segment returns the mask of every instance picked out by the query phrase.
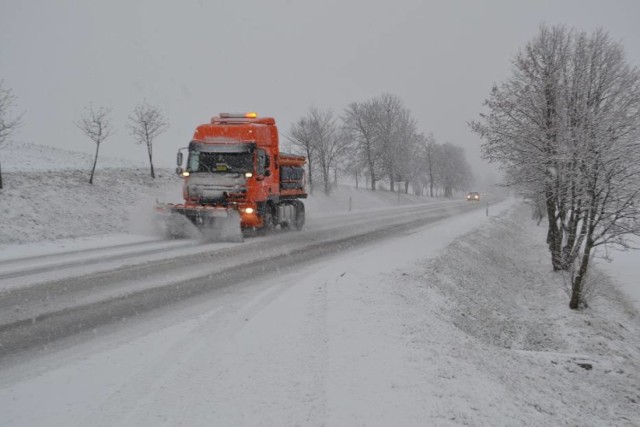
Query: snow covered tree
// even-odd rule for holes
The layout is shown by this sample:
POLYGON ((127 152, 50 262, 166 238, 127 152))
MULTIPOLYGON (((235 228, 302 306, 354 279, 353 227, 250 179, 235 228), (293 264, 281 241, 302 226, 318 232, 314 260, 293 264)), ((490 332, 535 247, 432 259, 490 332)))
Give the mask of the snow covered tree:
POLYGON ((554 270, 571 270, 570 308, 577 309, 584 303, 583 288, 594 249, 601 245, 613 244, 626 247, 629 234, 640 235, 640 196, 640 71, 627 63, 621 44, 612 42, 606 32, 598 31, 590 35, 567 30, 563 27, 549 28, 542 26, 538 35, 516 58, 513 74, 509 80, 493 90, 486 104, 490 111, 471 127, 484 138, 483 153, 488 159, 500 162, 506 171, 509 182, 517 185, 533 200, 545 200, 548 223, 547 241, 554 270))
MULTIPOLYGON (((16 98, 11 89, 4 87, 4 82, 0 79, 0 148, 5 142, 11 136, 20 125, 22 115, 12 116, 11 111, 15 104, 16 98)), ((3 188, 1 165, 0 166, 0 189, 3 188)))
POLYGON ((626 60, 623 48, 619 43, 613 42, 605 32, 598 31, 589 36, 583 33, 576 36, 573 54, 572 84, 567 91, 570 100, 568 112, 572 113, 568 121, 572 154, 571 196, 577 199, 576 205, 571 205, 575 230, 568 237, 573 239, 572 246, 565 249, 567 253, 575 255, 575 273, 572 278, 571 300, 570 307, 576 309, 583 303, 582 292, 590 260, 596 247, 609 244, 627 247, 627 237, 631 234, 640 235, 640 69, 630 66, 626 60))
POLYGON ((89 106, 85 108, 85 114, 74 124, 88 137, 96 144, 96 149, 92 168, 89 183, 93 185, 93 180, 99 152, 100 145, 103 142, 114 133, 114 130, 110 120, 111 109, 103 107, 95 108, 90 103, 89 106))
POLYGON ((565 263, 562 258, 562 218, 565 214, 563 202, 567 186, 564 173, 566 156, 563 152, 561 90, 569 57, 569 48, 573 35, 562 26, 550 29, 542 25, 537 37, 518 53, 514 61, 513 74, 507 81, 495 86, 485 104, 490 113, 481 115, 481 121, 472 123, 472 127, 485 141, 482 148, 484 157, 491 161, 500 163, 504 170, 508 185, 517 186, 529 190, 531 199, 541 198, 545 200, 548 223, 547 241, 551 255, 552 265, 555 271, 565 269, 565 263))
POLYGON ((441 185, 444 191, 444 197, 453 197, 454 191, 467 188, 472 178, 471 169, 467 161, 464 153, 464 149, 448 142, 441 146, 439 164, 439 176, 441 185))
POLYGON ((167 130, 169 126, 168 122, 161 112, 159 108, 144 102, 136 106, 133 112, 128 119, 127 127, 135 142, 146 146, 149 160, 151 177, 155 178, 153 162, 153 145, 154 141, 159 135, 167 130))

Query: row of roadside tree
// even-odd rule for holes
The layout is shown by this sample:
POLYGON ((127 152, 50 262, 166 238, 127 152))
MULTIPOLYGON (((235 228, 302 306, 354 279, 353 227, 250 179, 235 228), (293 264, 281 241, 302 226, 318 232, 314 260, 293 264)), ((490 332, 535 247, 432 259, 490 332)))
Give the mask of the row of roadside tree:
MULTIPOLYGON (((298 119, 291 127, 287 136, 294 149, 307 157, 309 190, 312 194, 317 185, 321 185, 325 194, 329 194, 337 183, 339 174, 347 174, 353 177, 357 188, 363 178, 370 189, 377 190, 383 180, 390 190, 421 195, 451 197, 455 191, 467 188, 473 176, 463 149, 448 142, 440 145, 432 134, 426 135, 418 130, 416 121, 398 96, 389 93, 365 101, 350 103, 340 115, 329 109, 310 108, 305 116, 298 119)), ((153 158, 154 139, 169 128, 168 121, 157 107, 144 102, 136 106, 127 123, 126 127, 134 141, 147 147, 151 176, 155 177, 153 158)), ((114 134, 115 128, 111 120, 111 108, 88 105, 75 124, 95 145, 95 153, 89 181, 92 185, 101 144, 114 134)), ((15 95, 0 82, 0 145, 20 126, 22 119, 21 115, 10 117, 9 112, 15 105, 15 95)), ((2 184, 0 171, 0 189, 2 184)))
POLYGON ((431 133, 427 135, 419 131, 415 120, 400 98, 392 94, 383 94, 365 101, 350 103, 340 114, 331 109, 310 108, 306 114, 293 123, 286 136, 296 150, 307 157, 309 172, 308 179, 311 193, 320 184, 325 194, 329 194, 337 182, 339 173, 346 173, 354 178, 357 187, 364 177, 367 186, 372 190, 376 190, 382 180, 389 184, 389 190, 408 193, 410 189, 416 194, 434 196, 439 195, 452 196, 454 191, 467 188, 472 178, 471 168, 466 159, 463 149, 450 143, 439 144, 431 133))

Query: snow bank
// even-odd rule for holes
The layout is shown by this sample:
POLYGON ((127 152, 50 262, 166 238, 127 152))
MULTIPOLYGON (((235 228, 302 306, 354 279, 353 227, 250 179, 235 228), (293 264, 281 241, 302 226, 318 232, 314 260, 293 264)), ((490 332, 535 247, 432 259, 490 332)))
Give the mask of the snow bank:
POLYGON ((181 180, 169 170, 158 170, 156 179, 151 178, 147 169, 118 168, 96 170, 93 186, 88 183, 89 175, 88 170, 62 170, 31 172, 13 172, 3 174, 4 189, 0 191, 0 245, 5 244, 61 239, 104 234, 135 232, 144 234, 150 230, 154 198, 177 200, 181 197, 181 180))
MULTIPOLYGON (((118 233, 153 234, 152 219, 152 209, 156 199, 166 202, 180 202, 182 198, 182 181, 172 170, 158 169, 156 179, 151 179, 147 168, 135 168, 124 167, 97 170, 93 185, 88 184, 89 170, 62 170, 3 173, 4 189, 0 191, 0 244, 22 243, 64 239, 118 233)), ((353 211, 408 204, 425 203, 427 199, 411 196, 341 187, 330 196, 314 195, 305 200, 307 215, 311 218, 331 212, 348 212, 350 198, 353 211)))
POLYGON ((393 276, 397 289, 394 293, 405 301, 407 316, 403 334, 418 350, 424 367, 442 399, 437 409, 452 422, 466 425, 640 425, 640 324, 637 310, 624 303, 626 299, 606 277, 599 284, 597 297, 588 309, 578 312, 569 310, 562 275, 551 271, 543 227, 537 227, 528 218, 528 210, 522 206, 507 217, 494 219, 489 227, 481 228, 452 244, 437 258, 425 260, 410 274, 397 273, 393 276))

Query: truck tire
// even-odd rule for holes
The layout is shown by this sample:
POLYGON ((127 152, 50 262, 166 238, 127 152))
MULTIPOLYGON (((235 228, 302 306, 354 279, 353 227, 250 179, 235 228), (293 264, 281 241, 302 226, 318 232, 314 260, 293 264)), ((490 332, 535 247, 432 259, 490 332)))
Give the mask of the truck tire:
POLYGON ((305 210, 304 205, 301 201, 296 201, 294 204, 296 212, 295 220, 293 225, 296 230, 299 231, 304 227, 305 221, 305 210))
POLYGON ((273 207, 271 204, 267 204, 264 211, 263 216, 263 224, 262 231, 266 232, 270 232, 271 231, 275 228, 274 218, 273 207))

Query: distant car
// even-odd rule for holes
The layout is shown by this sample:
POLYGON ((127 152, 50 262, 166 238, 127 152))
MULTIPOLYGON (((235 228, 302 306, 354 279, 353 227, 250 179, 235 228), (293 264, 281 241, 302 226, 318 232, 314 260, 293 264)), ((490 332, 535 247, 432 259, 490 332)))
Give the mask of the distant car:
POLYGON ((467 195, 467 201, 480 201, 480 193, 476 192, 469 192, 467 195))

